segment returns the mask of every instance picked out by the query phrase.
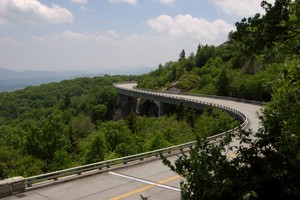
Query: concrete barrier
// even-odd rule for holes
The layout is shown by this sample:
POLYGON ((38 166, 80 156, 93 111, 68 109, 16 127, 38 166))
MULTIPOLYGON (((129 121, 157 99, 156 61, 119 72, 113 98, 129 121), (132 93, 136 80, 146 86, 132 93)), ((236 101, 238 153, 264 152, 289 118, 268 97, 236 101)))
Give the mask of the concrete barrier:
POLYGON ((0 198, 10 196, 15 194, 20 193, 25 191, 25 179, 23 177, 19 176, 18 177, 8 178, 10 179, 5 179, 0 181, 0 198))

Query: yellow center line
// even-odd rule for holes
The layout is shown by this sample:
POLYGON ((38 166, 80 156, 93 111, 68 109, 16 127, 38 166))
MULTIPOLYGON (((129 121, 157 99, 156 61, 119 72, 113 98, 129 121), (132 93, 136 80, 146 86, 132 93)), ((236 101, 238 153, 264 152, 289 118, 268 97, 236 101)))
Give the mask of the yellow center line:
POLYGON ((234 158, 236 156, 236 152, 232 152, 234 153, 227 154, 227 158, 234 158))
POLYGON ((144 191, 160 185, 171 181, 177 179, 181 177, 178 175, 171 177, 167 179, 160 181, 144 187, 137 189, 127 193, 121 195, 113 198, 109 200, 119 200, 133 195, 144 191))

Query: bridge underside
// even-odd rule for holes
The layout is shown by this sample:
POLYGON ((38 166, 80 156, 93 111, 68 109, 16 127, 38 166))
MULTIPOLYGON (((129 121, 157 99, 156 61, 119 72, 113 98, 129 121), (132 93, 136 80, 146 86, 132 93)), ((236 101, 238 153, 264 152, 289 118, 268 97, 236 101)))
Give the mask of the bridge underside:
POLYGON ((142 115, 158 117, 172 113, 176 107, 178 105, 174 105, 162 102, 148 100, 140 98, 135 98, 121 94, 118 94, 118 104, 120 107, 123 115, 126 116, 131 113, 133 112, 142 115))
MULTIPOLYGON (((206 110, 210 105, 206 104, 202 104, 198 102, 188 101, 183 100, 185 99, 178 99, 170 98, 166 96, 162 96, 152 95, 150 92, 141 94, 133 91, 118 90, 118 103, 121 108, 123 116, 126 116, 132 112, 134 112, 142 115, 159 117, 167 114, 174 113, 177 106, 181 104, 186 107, 201 111, 206 110)), ((219 108, 226 112, 233 117, 241 122, 245 121, 240 115, 236 113, 224 108, 219 108)))

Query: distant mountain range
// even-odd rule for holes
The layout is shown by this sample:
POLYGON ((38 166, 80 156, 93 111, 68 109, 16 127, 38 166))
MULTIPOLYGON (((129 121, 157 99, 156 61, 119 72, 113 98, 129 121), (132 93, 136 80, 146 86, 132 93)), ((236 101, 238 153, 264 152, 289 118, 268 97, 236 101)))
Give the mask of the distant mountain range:
POLYGON ((17 72, 12 70, 1 68, 0 69, 0 80, 4 80, 21 79, 29 79, 45 77, 55 77, 59 76, 57 73, 49 71, 29 71, 17 72))
POLYGON ((100 76, 106 74, 114 75, 116 74, 137 75, 149 72, 152 69, 148 67, 138 67, 134 68, 128 67, 120 67, 122 68, 106 69, 96 69, 91 72, 79 71, 56 72, 52 71, 33 71, 29 70, 20 72, 15 71, 4 68, 0 68, 0 92, 8 91, 12 91, 24 88, 28 86, 34 86, 46 83, 55 82, 59 82, 63 80, 76 78, 79 77, 89 77, 100 76))
POLYGON ((83 72, 67 72, 61 73, 50 71, 27 71, 19 72, 3 68, 0 68, 0 92, 7 91, 11 91, 24 88, 28 86, 32 86, 39 85, 44 83, 57 82, 67 79, 70 79, 82 76, 96 76, 96 74, 86 74, 83 72))

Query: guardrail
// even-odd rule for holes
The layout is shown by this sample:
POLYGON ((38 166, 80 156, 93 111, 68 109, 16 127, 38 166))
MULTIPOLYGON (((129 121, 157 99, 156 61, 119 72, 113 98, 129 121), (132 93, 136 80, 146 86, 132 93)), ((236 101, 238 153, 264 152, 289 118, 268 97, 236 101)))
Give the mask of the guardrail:
MULTIPOLYGON (((211 106, 216 107, 227 111, 232 113, 238 116, 240 116, 241 121, 243 122, 247 120, 247 117, 241 112, 237 110, 230 107, 221 105, 219 104, 213 103, 206 101, 202 101, 179 96, 183 94, 172 94, 164 92, 156 92, 147 90, 143 90, 134 88, 125 88, 117 86, 120 84, 114 84, 114 87, 118 89, 120 90, 118 91, 128 91, 132 93, 131 95, 135 96, 142 96, 139 94, 144 94, 156 96, 161 97, 165 97, 171 99, 188 102, 191 103, 202 104, 200 105, 211 106)), ((214 98, 214 96, 211 96, 211 98, 214 98)), ((195 95, 190 95, 193 96, 197 96, 195 95)))
MULTIPOLYGON (((190 142, 144 153, 132 155, 124 157, 90 164, 72 168, 62 170, 39 175, 26 178, 20 177, 4 180, 0 181, 0 198, 5 196, 9 196, 13 194, 22 192, 27 189, 50 185, 56 183, 60 181, 68 181, 85 176, 127 166, 159 158, 160 153, 165 156, 171 155, 185 151, 193 147, 196 143, 196 141, 190 142)), ((165 97, 179 99, 179 100, 193 102, 203 104, 220 108, 225 109, 238 115, 243 119, 243 123, 237 127, 233 129, 207 138, 208 142, 213 143, 219 142, 221 140, 225 137, 226 133, 234 132, 240 129, 244 129, 248 123, 247 116, 241 112, 235 109, 229 107, 216 104, 208 102, 179 97, 169 94, 165 94, 141 90, 135 89, 125 89, 129 91, 149 94, 150 93, 153 95, 162 95, 165 97)), ((115 87, 118 88, 116 84, 115 87)))
MULTIPOLYGON (((95 170, 102 171, 108 171, 116 168, 123 167, 127 165, 134 164, 141 161, 151 160, 156 158, 160 155, 172 155, 180 152, 185 151, 196 145, 196 141, 190 142, 165 148, 143 153, 133 155, 114 159, 90 164, 72 168, 67 169, 40 175, 29 177, 24 179, 26 187, 31 187, 38 183, 42 183, 46 181, 56 181, 60 178, 67 177, 73 175, 79 176, 77 175, 82 175, 85 173, 91 172, 95 170)), ((246 127, 247 121, 244 122, 244 123, 237 127, 233 129, 207 138, 208 142, 213 143, 218 142, 223 139, 227 133, 233 132, 246 127)))
MULTIPOLYGON (((188 93, 184 92, 174 93, 166 91, 160 91, 159 93, 183 95, 195 96, 199 97, 203 97, 217 99, 227 100, 239 102, 242 102, 250 104, 262 106, 263 104, 263 103, 258 101, 246 99, 242 99, 234 97, 222 96, 211 95, 205 94, 200 94, 188 93)), ((113 84, 117 89, 119 84, 128 84, 128 82, 120 82, 119 83, 115 83, 113 84)), ((145 91, 153 92, 157 92, 157 91, 149 89, 141 88, 140 89, 140 90, 145 91)), ((137 82, 130 82, 133 83, 137 84, 137 82)), ((136 85, 134 88, 137 89, 136 85)), ((123 89, 125 88, 120 88, 123 89)))

